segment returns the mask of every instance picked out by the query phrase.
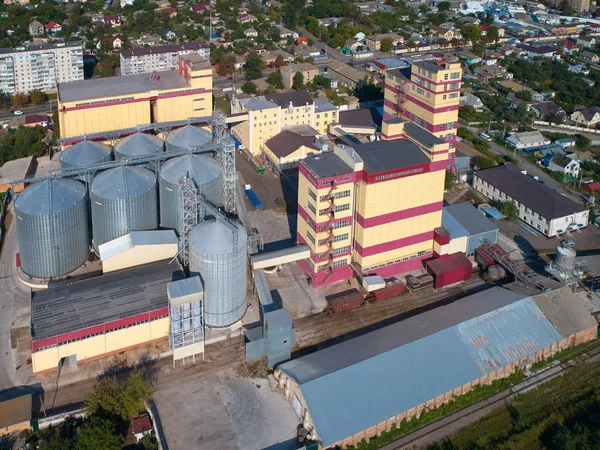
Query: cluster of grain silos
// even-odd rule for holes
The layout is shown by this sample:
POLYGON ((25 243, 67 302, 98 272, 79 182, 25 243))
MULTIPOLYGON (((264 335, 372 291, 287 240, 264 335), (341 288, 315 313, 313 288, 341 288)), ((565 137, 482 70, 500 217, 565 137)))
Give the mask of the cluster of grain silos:
MULTIPOLYGON (((177 229, 179 222, 179 184, 182 177, 190 176, 201 195, 215 205, 222 205, 222 166, 209 156, 189 154, 167 160, 160 169, 158 176, 151 170, 138 166, 123 165, 99 172, 87 187, 84 183, 68 179, 57 179, 34 184, 19 194, 15 208, 18 214, 17 226, 22 269, 29 276, 41 278, 54 278, 67 274, 87 262, 91 245, 97 252, 100 245, 135 231, 153 230, 159 227, 177 229)), ((101 143, 85 140, 65 149, 59 157, 61 170, 68 171, 110 162, 112 154, 111 146, 101 143)), ((118 141, 114 148, 115 160, 120 161, 133 161, 137 158, 148 157, 163 151, 163 141, 152 135, 139 132, 118 141)), ((169 133, 166 142, 167 151, 186 150, 207 145, 213 140, 209 131, 189 125, 169 133)))
POLYGON ((203 283, 204 289, 204 312, 206 325, 214 327, 226 327, 235 323, 242 318, 246 310, 247 282, 247 234, 242 226, 222 222, 218 220, 209 220, 200 223, 192 229, 189 236, 190 250, 190 276, 199 275, 203 283))

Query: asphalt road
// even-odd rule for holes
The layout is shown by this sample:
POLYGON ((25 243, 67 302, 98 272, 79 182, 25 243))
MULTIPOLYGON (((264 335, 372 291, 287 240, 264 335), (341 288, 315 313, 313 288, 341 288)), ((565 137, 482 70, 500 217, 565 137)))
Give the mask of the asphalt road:
MULTIPOLYGON (((50 108, 49 104, 39 106, 27 107, 22 109, 25 115, 45 113, 51 115, 50 108)), ((19 117, 21 116, 15 116, 12 110, 8 112, 0 112, 0 120, 7 120, 19 117)))

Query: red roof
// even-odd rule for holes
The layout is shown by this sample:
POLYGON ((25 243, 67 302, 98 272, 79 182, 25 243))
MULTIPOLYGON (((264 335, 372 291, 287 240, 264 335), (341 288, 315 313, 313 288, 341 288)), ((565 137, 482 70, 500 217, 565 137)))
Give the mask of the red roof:
POLYGON ((489 24, 482 24, 480 27, 482 31, 487 31, 489 27, 489 24))
POLYGON ((45 28, 48 30, 54 29, 53 28, 59 27, 61 26, 57 24, 53 21, 52 21, 45 25, 45 28))
POLYGON ((49 117, 46 115, 38 115, 34 114, 32 115, 27 115, 25 118, 25 123, 28 124, 40 123, 45 122, 49 122, 49 117))
POLYGON ((593 194, 594 193, 600 190, 600 182, 591 182, 593 183, 588 183, 583 185, 583 189, 588 192, 593 194))
POLYGON ((303 44, 307 44, 307 38, 305 37, 300 37, 296 39, 296 44, 298 45, 303 44))
POLYGON ((151 420, 149 419, 151 418, 147 415, 135 418, 131 421, 133 432, 135 434, 143 433, 152 430, 151 420))
POLYGON ((472 264, 462 251, 457 253, 446 255, 440 256, 439 258, 428 261, 427 264, 428 268, 437 276, 443 274, 447 272, 451 272, 461 268, 471 268, 472 264))
POLYGON ((573 49, 578 48, 577 44, 576 43, 568 39, 563 41, 565 48, 570 50, 573 49))

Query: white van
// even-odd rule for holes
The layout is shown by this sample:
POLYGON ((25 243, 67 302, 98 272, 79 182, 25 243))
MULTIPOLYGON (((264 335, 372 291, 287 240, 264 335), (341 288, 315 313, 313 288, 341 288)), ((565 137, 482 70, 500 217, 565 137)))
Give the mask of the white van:
POLYGON ((492 140, 492 138, 488 135, 485 133, 480 133, 479 136, 486 141, 491 142, 492 140))

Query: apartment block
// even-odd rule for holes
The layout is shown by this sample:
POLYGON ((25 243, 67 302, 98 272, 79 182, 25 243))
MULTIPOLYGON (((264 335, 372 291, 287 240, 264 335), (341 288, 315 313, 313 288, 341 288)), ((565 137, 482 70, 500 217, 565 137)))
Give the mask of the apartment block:
POLYGON ((150 74, 140 74, 63 83, 58 84, 58 100, 60 131, 60 138, 73 138, 73 142, 88 134, 131 128, 144 124, 182 120, 193 117, 206 117, 212 115, 212 69, 209 62, 197 55, 180 56, 177 70, 157 72, 150 74))
POLYGON ((203 42, 191 42, 189 43, 177 44, 158 46, 133 48, 126 50, 120 52, 120 65, 121 75, 127 75, 160 71, 173 70, 178 67, 178 60, 179 56, 194 54, 198 55, 204 59, 210 59, 210 48, 208 44, 203 42))
MULTIPOLYGON (((384 119, 391 118, 398 118, 412 122, 450 144, 450 156, 453 156, 458 124, 458 112, 459 108, 462 71, 460 63, 439 60, 435 61, 421 61, 413 63, 409 77, 400 70, 388 71, 385 82, 384 95, 384 119)), ((395 136, 385 136, 390 139, 395 136)))
POLYGON ((50 91, 56 88, 58 83, 62 83, 83 80, 83 47, 80 43, 70 42, 69 43, 34 45, 23 47, 0 49, 0 91, 11 93, 25 93, 33 90, 50 91))
POLYGON ((319 74, 319 69, 315 66, 311 64, 307 63, 302 63, 298 64, 292 64, 285 66, 280 69, 282 75, 283 81, 284 86, 289 89, 292 88, 294 76, 299 72, 303 74, 304 84, 311 83, 315 77, 319 74))

